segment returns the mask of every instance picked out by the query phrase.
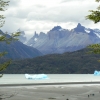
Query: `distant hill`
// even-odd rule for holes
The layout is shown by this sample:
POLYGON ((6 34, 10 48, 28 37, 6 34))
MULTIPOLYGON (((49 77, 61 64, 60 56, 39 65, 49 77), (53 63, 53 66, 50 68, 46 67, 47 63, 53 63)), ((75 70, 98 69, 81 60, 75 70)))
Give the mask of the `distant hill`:
MULTIPOLYGON (((9 44, 4 43, 6 42, 0 42, 0 52, 6 51, 8 53, 4 56, 7 58, 12 59, 19 59, 32 58, 39 56, 43 55, 42 54, 41 52, 34 48, 26 45, 22 43, 19 41, 13 41, 9 44)), ((2 33, 2 36, 4 34, 1 30, 0 33, 2 33)), ((7 37, 10 37, 10 35, 7 35, 7 37)))
POLYGON ((68 52, 61 54, 53 54, 37 57, 32 59, 28 59, 13 61, 12 64, 2 73, 18 74, 26 74, 24 73, 35 74, 41 73, 50 74, 89 74, 87 73, 93 74, 94 72, 94 70, 100 70, 100 62, 97 61, 100 60, 100 55, 96 54, 88 54, 89 49, 87 48, 73 52, 68 52))

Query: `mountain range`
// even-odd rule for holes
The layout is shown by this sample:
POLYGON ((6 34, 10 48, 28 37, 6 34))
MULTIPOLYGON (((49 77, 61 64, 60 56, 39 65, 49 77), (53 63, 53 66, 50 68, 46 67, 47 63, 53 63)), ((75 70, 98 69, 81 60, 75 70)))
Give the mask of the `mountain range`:
POLYGON ((26 45, 30 46, 35 48, 41 52, 45 55, 46 54, 51 54, 58 53, 71 52, 79 50, 86 47, 87 46, 91 44, 93 44, 100 43, 100 30, 98 29, 94 29, 86 28, 79 23, 78 24, 78 25, 74 28, 70 30, 66 29, 64 29, 60 26, 56 26, 46 33, 42 32, 39 33, 41 34, 39 34, 35 32, 32 38, 27 42, 26 41, 26 45))
MULTIPOLYGON (((19 41, 12 41, 11 44, 7 45, 6 43, 2 42, 0 44, 0 52, 5 51, 9 52, 8 53, 6 56, 7 58, 16 59, 33 58, 39 56, 48 54, 52 54, 57 53, 57 54, 67 52, 71 52, 79 50, 84 48, 91 44, 100 43, 100 30, 98 29, 93 29, 87 28, 83 26, 79 23, 78 24, 75 28, 74 28, 70 30, 66 29, 64 29, 60 26, 54 26, 51 30, 46 33, 42 32, 41 31, 39 35, 36 31, 34 34, 31 39, 30 38, 27 42, 27 39, 25 35, 25 32, 19 29, 16 31, 21 32, 21 35, 17 38, 19 38, 19 41)), ((0 33, 4 34, 1 30, 0 33)), ((11 36, 9 35, 8 35, 9 37, 11 36)))
MULTIPOLYGON (((6 51, 7 53, 5 56, 5 58, 16 59, 32 58, 39 56, 43 55, 42 54, 41 52, 34 48, 26 45, 19 41, 11 41, 10 44, 8 44, 4 42, 0 42, 0 52, 2 52, 6 51)), ((0 35, 4 35, 4 34, 0 29, 0 35)), ((7 35, 7 38, 11 37, 9 36, 11 35, 7 35)))

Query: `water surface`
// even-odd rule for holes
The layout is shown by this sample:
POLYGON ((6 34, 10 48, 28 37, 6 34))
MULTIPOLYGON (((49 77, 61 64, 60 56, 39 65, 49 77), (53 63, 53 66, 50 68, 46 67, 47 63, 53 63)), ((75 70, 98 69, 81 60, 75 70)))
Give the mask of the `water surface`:
MULTIPOLYGON (((22 84, 26 83, 24 84, 33 83, 49 83, 64 82, 94 82, 95 81, 100 82, 100 76, 95 76, 92 74, 48 74, 46 75, 50 78, 48 79, 36 80, 26 79, 24 74, 4 74, 2 78, 0 78, 0 84, 22 84)), ((35 74, 31 74, 29 75, 33 75, 35 74)))

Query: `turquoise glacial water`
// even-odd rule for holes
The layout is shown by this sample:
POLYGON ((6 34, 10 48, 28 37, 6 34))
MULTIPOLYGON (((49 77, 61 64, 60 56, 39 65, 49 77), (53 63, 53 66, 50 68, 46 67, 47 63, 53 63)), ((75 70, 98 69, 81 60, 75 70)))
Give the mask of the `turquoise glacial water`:
MULTIPOLYGON (((92 74, 48 74, 46 75, 50 78, 48 79, 36 80, 26 79, 24 74, 4 74, 2 78, 0 78, 0 84, 25 84, 23 83, 27 84, 30 83, 28 84, 33 83, 49 83, 64 82, 94 82, 95 81, 100 82, 100 76, 95 76, 92 74)), ((29 75, 33 75, 35 74, 31 74, 29 75)))

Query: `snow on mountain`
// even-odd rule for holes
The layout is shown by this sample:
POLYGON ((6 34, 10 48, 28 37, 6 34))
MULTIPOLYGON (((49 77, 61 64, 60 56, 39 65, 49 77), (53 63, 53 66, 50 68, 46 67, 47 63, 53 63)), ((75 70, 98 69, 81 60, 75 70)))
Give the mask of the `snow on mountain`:
POLYGON ((87 33, 90 33, 90 30, 89 29, 85 29, 86 34, 87 33))
POLYGON ((100 38, 100 34, 99 34, 95 32, 94 33, 100 38))
POLYGON ((35 38, 34 41, 37 41, 37 38, 35 38))
POLYGON ((63 29, 62 27, 58 26, 53 27, 51 30, 46 33, 40 32, 40 34, 37 34, 35 31, 35 33, 31 39, 27 42, 27 45, 30 45, 35 48, 42 52, 44 54, 60 53, 63 53, 68 51, 70 52, 78 50, 84 48, 89 45, 91 44, 100 43, 100 37, 99 32, 100 34, 99 30, 95 30, 87 28, 86 28, 79 23, 78 24, 76 27, 69 31, 68 29, 63 29))
POLYGON ((100 30, 98 29, 94 29, 94 33, 100 38, 100 30))

